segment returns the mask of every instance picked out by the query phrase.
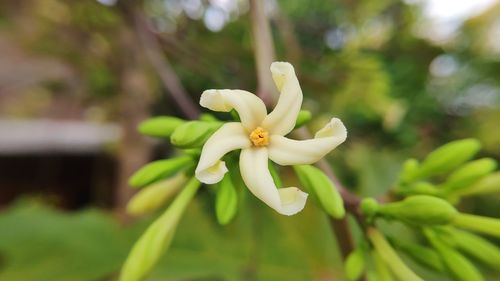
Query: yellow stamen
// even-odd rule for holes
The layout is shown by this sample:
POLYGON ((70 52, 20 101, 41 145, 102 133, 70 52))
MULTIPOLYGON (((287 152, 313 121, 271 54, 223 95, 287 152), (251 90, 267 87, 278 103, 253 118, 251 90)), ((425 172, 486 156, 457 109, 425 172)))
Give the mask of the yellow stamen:
POLYGON ((252 142, 254 146, 267 146, 269 143, 269 135, 267 131, 261 127, 258 127, 250 133, 249 137, 252 142))

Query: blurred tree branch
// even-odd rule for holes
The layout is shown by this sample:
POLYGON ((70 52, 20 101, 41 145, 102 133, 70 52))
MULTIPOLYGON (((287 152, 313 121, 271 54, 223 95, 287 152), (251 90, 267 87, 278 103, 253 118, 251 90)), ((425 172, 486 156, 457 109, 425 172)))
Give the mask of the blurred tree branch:
POLYGON ((177 104, 184 115, 190 119, 196 119, 200 113, 197 105, 193 101, 170 64, 162 49, 157 37, 151 29, 141 9, 132 4, 134 3, 124 1, 120 1, 122 9, 132 24, 137 36, 149 62, 159 77, 164 87, 170 94, 173 101, 177 104))
POLYGON ((264 1, 260 0, 250 0, 250 12, 252 28, 254 50, 255 54, 257 81, 257 95, 268 105, 274 103, 278 96, 278 94, 275 88, 272 78, 269 74, 269 67, 274 60, 275 62, 275 53, 274 45, 270 29, 269 22, 265 13, 264 6, 264 1))

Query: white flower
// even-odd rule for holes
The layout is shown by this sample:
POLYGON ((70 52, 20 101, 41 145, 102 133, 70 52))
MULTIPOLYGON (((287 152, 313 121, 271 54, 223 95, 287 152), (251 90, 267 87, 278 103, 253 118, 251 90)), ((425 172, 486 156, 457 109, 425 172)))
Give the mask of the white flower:
POLYGON ((268 169, 268 158, 280 165, 290 165, 311 164, 319 160, 345 140, 347 136, 347 131, 341 120, 334 118, 311 139, 307 140, 293 140, 283 136, 293 130, 302 103, 303 95, 292 65, 285 62, 274 62, 270 67, 273 79, 280 93, 279 101, 273 111, 268 115, 264 104, 261 99, 249 92, 241 90, 208 90, 203 93, 200 100, 200 105, 214 111, 228 112, 233 109, 238 112, 241 122, 230 122, 225 124, 214 133, 207 141, 203 147, 200 159, 195 172, 197 179, 206 184, 213 184, 219 182, 227 171, 225 162, 220 159, 227 153, 233 150, 242 149, 239 164, 242 177, 246 185, 253 194, 280 214, 292 215, 302 210, 306 204, 307 194, 295 187, 277 188, 268 169))

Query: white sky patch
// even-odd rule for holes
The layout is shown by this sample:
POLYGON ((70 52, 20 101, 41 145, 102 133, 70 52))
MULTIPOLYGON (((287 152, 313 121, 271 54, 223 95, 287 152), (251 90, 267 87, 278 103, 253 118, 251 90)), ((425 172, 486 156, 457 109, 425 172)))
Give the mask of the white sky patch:
POLYGON ((417 29, 417 34, 425 38, 428 38, 438 43, 447 41, 453 38, 457 30, 464 21, 485 11, 500 0, 405 0, 406 3, 422 5, 423 9, 424 17, 419 25, 417 29))

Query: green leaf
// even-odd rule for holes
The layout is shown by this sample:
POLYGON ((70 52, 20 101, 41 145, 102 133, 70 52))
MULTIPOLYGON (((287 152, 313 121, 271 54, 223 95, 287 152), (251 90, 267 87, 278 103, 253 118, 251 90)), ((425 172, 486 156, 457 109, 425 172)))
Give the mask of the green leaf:
POLYGON ((180 219, 188 204, 193 198, 201 184, 193 177, 186 186, 169 207, 166 212, 153 222, 134 245, 122 269, 120 276, 120 281, 136 281, 141 280, 150 272, 161 256, 169 247, 180 219))
POLYGON ((231 179, 229 174, 226 174, 222 180, 217 184, 216 197, 216 216, 218 221, 221 225, 225 225, 229 223, 233 219, 237 212, 238 206, 238 196, 234 185, 231 179))
POLYGON ((330 215, 335 218, 341 218, 345 216, 345 211, 342 198, 331 180, 319 169, 310 165, 299 165, 294 167, 294 169, 299 178, 299 179, 303 186, 307 188, 309 192, 313 193, 318 200, 322 208, 330 215))
POLYGON ((174 131, 171 136, 171 143, 176 146, 180 148, 193 148, 202 147, 204 144, 213 133, 224 124, 220 122, 190 121, 189 121, 177 127, 174 131))
POLYGON ((130 177, 129 181, 129 185, 133 187, 142 187, 150 184, 154 182, 170 176, 190 166, 190 164, 193 164, 193 159, 188 156, 183 156, 181 157, 154 161, 144 166, 137 171, 130 177))
POLYGON ((138 127, 138 131, 142 134, 154 137, 163 137, 168 138, 173 132, 176 128, 186 122, 183 120, 175 117, 169 116, 161 116, 157 117, 154 117, 146 120, 140 123, 138 127))

